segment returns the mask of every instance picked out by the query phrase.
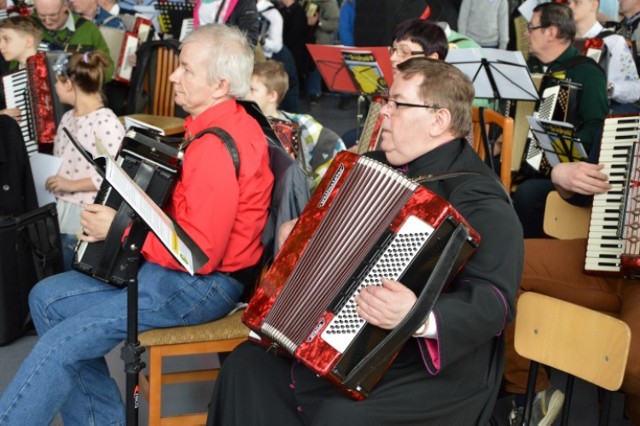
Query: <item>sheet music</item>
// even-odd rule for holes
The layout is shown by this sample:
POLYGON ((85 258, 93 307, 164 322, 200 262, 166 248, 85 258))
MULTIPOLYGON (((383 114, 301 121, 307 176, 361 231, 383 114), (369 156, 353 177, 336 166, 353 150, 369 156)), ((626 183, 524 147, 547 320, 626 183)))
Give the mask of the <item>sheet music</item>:
POLYGON ((122 197, 149 227, 179 263, 192 275, 203 265, 195 265, 194 257, 191 250, 178 234, 179 232, 174 225, 173 221, 144 193, 117 163, 112 157, 108 156, 106 159, 106 173, 105 177, 112 186, 122 197))
POLYGON ((543 150, 550 166, 553 167, 560 163, 572 162, 584 160, 588 157, 583 145, 578 140, 573 137, 574 131, 573 125, 569 123, 550 120, 544 120, 531 116, 527 117, 532 134, 543 150))

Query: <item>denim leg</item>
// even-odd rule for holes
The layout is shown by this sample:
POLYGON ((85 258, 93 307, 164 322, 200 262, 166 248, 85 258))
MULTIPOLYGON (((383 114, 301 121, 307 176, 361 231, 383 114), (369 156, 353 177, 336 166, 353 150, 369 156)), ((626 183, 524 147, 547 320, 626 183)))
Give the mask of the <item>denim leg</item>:
POLYGON ((72 265, 74 257, 75 249, 78 239, 76 235, 68 234, 61 234, 61 240, 63 257, 64 267, 64 271, 68 271, 72 269, 72 265))
MULTIPOLYGON (((110 377, 103 357, 126 338, 126 289, 117 289, 73 270, 44 280, 35 287, 30 296, 30 304, 34 313, 34 321, 41 337, 0 399, 0 425, 49 424, 59 410, 66 426, 124 424, 125 413, 118 388, 110 377)), ((242 285, 223 274, 193 277, 186 273, 166 269, 151 263, 145 263, 139 271, 139 330, 180 325, 191 325, 213 320, 226 314, 242 295, 242 285)))

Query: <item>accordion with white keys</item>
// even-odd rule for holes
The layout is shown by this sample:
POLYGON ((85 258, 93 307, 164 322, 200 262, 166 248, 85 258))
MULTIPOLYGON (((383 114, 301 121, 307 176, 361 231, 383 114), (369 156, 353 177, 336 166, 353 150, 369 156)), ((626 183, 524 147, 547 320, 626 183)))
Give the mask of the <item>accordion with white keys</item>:
POLYGON ((640 277, 640 186, 640 157, 639 153, 640 131, 640 114, 631 115, 613 115, 605 118, 600 150, 599 163, 604 165, 602 172, 608 175, 611 189, 604 193, 594 195, 585 261, 585 271, 592 274, 617 275, 633 278, 640 277))
POLYGON ((343 151, 337 155, 269 270, 260 283, 243 316, 244 323, 260 337, 261 342, 287 352, 355 399, 364 399, 384 373, 404 344, 426 319, 440 293, 461 267, 479 243, 479 236, 450 204, 414 181, 375 160, 343 151), (418 300, 406 318, 394 330, 385 330, 367 323, 356 314, 355 297, 364 286, 380 285, 383 277, 400 281, 416 293, 418 300))

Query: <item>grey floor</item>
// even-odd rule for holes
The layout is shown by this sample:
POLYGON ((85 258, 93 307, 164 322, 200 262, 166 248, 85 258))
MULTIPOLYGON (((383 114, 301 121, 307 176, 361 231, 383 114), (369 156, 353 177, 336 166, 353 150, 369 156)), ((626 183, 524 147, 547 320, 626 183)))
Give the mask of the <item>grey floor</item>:
MULTIPOLYGON (((357 126, 356 102, 353 98, 347 110, 341 110, 337 108, 339 97, 324 94, 319 105, 310 107, 303 99, 301 103, 301 112, 309 112, 319 121, 341 135, 357 126)), ((196 385, 173 385, 168 387, 163 396, 164 414, 175 414, 204 410, 211 393, 212 383, 196 385)), ((591 385, 577 380, 569 424, 585 426, 597 425, 598 409, 596 388, 591 385)), ((27 335, 9 345, 0 347, 0 393, 4 390, 20 365, 38 338, 32 335, 27 335)), ((112 373, 120 385, 124 394, 125 378, 122 362, 119 357, 121 348, 116 348, 106 357, 112 373)), ((218 360, 211 357, 189 357, 185 359, 173 360, 164 367, 168 369, 177 369, 184 364, 201 367, 216 364, 218 360)), ((624 399, 621 393, 615 393, 610 424, 614 426, 627 426, 632 424, 623 418, 623 409, 624 399)), ((507 417, 511 407, 511 398, 499 399, 494 409, 494 415, 500 426, 507 425, 507 417)), ((146 402, 142 401, 139 413, 140 425, 147 424, 147 411, 146 402)), ((564 377, 561 373, 554 372, 551 379, 557 387, 563 386, 564 377)), ((62 421, 58 418, 52 423, 56 426, 62 425, 62 421)))

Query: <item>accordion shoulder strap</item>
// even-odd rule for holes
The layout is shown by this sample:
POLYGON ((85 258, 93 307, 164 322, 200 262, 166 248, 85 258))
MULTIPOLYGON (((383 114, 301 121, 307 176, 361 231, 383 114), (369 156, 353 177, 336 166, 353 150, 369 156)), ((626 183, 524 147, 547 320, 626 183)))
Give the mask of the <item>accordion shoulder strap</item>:
POLYGON ((230 155, 235 169, 236 178, 240 177, 239 176, 240 168, 240 159, 236 144, 234 140, 228 132, 221 128, 217 127, 212 127, 203 130, 199 132, 193 137, 186 141, 183 146, 183 150, 187 148, 191 142, 198 139, 204 135, 209 133, 214 135, 218 137, 222 141, 230 155))

